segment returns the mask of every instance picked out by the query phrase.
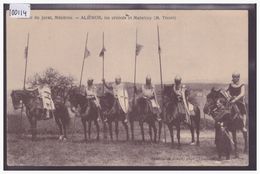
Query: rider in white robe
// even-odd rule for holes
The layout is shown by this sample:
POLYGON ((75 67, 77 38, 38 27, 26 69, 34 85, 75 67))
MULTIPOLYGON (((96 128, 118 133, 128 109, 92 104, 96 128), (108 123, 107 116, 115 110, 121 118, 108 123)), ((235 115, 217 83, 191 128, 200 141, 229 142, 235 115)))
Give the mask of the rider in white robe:
POLYGON ((93 101, 96 106, 98 110, 98 118, 97 120, 99 121, 101 117, 101 111, 100 113, 101 108, 99 100, 97 96, 97 91, 96 87, 93 83, 94 79, 93 78, 89 78, 87 84, 88 84, 86 88, 86 96, 88 100, 93 100, 93 101))
POLYGON ((151 108, 151 111, 155 114, 156 114, 158 122, 159 121, 161 121, 160 112, 161 114, 161 109, 159 104, 157 98, 155 90, 155 86, 151 83, 151 77, 148 75, 146 78, 146 83, 142 86, 141 90, 141 94, 143 98, 147 100, 150 108, 151 108))
MULTIPOLYGON (((121 78, 122 77, 118 76, 115 78, 115 82, 110 86, 105 82, 105 79, 103 79, 103 83, 106 88, 113 91, 114 99, 115 97, 115 102, 113 104, 112 111, 111 109, 110 114, 114 113, 113 107, 114 108, 118 107, 117 106, 121 107, 119 102, 118 99, 119 95, 118 97, 118 92, 121 90, 125 90, 125 88, 123 84, 121 82, 121 78)), ((127 117, 125 117, 124 122, 127 123, 128 121, 127 122, 127 117)))

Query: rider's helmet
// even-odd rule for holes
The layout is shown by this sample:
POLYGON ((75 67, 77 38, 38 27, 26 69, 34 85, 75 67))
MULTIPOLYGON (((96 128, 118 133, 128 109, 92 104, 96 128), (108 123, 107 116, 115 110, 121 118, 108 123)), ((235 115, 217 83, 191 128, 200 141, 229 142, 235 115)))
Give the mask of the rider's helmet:
POLYGON ((176 77, 175 75, 175 80, 174 78, 175 84, 180 84, 182 79, 178 74, 176 77))
POLYGON ((239 72, 236 72, 232 73, 232 81, 235 83, 239 81, 240 77, 240 73, 239 72))
POLYGON ((120 75, 117 75, 115 79, 116 84, 120 84, 121 83, 121 79, 120 75))
POLYGON ((92 77, 89 77, 87 81, 88 85, 92 85, 94 80, 92 77))
POLYGON ((151 84, 151 79, 150 75, 147 75, 146 80, 146 84, 151 84))

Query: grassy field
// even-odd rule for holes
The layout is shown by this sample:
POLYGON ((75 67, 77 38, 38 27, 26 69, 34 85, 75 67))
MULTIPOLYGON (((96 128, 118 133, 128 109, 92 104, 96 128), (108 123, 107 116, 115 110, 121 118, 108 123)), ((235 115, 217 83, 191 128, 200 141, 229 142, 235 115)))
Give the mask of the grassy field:
MULTIPOLYGON (((95 136, 95 128, 93 124, 92 129, 92 139, 87 143, 83 142, 83 131, 80 119, 76 117, 75 128, 73 121, 74 119, 72 115, 70 126, 68 132, 69 136, 67 142, 62 142, 58 140, 58 128, 53 119, 45 121, 38 122, 37 128, 38 134, 37 141, 32 142, 30 138, 29 125, 28 121, 25 115, 20 118, 20 110, 14 111, 12 105, 9 91, 7 94, 7 113, 6 117, 7 149, 7 164, 10 166, 188 166, 244 166, 248 165, 248 154, 243 154, 241 149, 243 149, 243 141, 241 132, 238 135, 238 145, 240 153, 240 157, 235 159, 233 154, 230 161, 218 161, 216 150, 214 143, 214 120, 209 116, 204 116, 202 112, 200 143, 200 146, 193 146, 189 145, 191 138, 190 132, 186 129, 182 129, 181 134, 181 139, 182 145, 181 149, 176 148, 171 148, 170 143, 170 139, 168 129, 166 129, 167 143, 161 141, 155 144, 148 141, 148 127, 145 128, 146 142, 141 142, 141 136, 139 127, 137 123, 135 125, 135 141, 125 141, 125 132, 120 124, 119 141, 104 140, 101 132, 101 141, 94 140, 95 136), (72 131, 74 133, 72 138, 72 131)), ((194 98, 197 105, 202 109, 206 99, 206 95, 213 85, 222 88, 226 86, 225 84, 189 84, 194 98)), ((132 84, 127 84, 129 96, 132 96, 132 84)), ((157 95, 160 95, 160 90, 157 86, 157 95)))
POLYGON ((102 140, 96 141, 94 133, 88 143, 83 142, 83 134, 77 133, 72 137, 70 133, 69 139, 65 142, 62 142, 57 139, 57 135, 49 134, 40 134, 35 142, 30 141, 30 136, 24 133, 21 137, 15 134, 8 134, 7 141, 7 164, 10 166, 66 166, 188 166, 244 166, 248 165, 248 155, 242 153, 242 137, 240 133, 238 138, 240 153, 240 157, 235 159, 233 154, 230 160, 223 160, 218 162, 214 143, 214 132, 211 130, 205 130, 201 132, 200 146, 190 146, 190 133, 186 130, 182 130, 181 137, 182 146, 179 150, 177 147, 171 148, 169 136, 167 131, 167 143, 161 142, 155 144, 148 141, 148 131, 146 128, 146 141, 142 143, 138 127, 136 130, 136 141, 125 141, 125 134, 121 129, 120 134, 119 141, 102 140))

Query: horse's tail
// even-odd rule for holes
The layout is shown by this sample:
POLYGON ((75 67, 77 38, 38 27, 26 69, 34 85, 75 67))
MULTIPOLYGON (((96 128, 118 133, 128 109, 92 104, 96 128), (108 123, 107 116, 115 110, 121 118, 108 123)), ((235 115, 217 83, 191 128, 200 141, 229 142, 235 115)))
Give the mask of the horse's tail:
POLYGON ((68 108, 64 105, 62 106, 63 110, 62 108, 63 112, 61 110, 56 112, 62 112, 58 114, 60 115, 60 118, 62 120, 63 124, 67 125, 65 126, 69 125, 71 117, 70 118, 70 114, 68 110, 70 108, 68 108))
POLYGON ((66 111, 64 115, 64 122, 67 126, 70 122, 70 120, 71 118, 67 109, 66 110, 66 111))
POLYGON ((201 117, 201 113, 200 109, 196 104, 195 109, 195 115, 199 120, 201 117))
POLYGON ((195 124, 198 130, 200 129, 200 125, 201 113, 200 108, 196 105, 194 105, 194 111, 195 115, 193 116, 192 117, 195 124))

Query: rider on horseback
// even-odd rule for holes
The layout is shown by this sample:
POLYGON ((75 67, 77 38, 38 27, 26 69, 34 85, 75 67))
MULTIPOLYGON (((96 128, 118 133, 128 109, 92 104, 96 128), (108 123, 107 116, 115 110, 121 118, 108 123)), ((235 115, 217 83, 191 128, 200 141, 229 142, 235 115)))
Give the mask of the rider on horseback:
POLYGON ((175 84, 173 86, 173 91, 177 104, 177 108, 179 112, 180 113, 184 115, 185 115, 184 121, 189 124, 190 122, 190 112, 188 108, 187 101, 187 96, 188 92, 184 84, 183 86, 181 83, 182 78, 180 76, 176 76, 174 80, 175 84))
MULTIPOLYGON (((161 121, 160 115, 161 111, 160 106, 158 103, 157 98, 155 91, 155 87, 151 82, 151 77, 148 75, 146 78, 146 83, 142 86, 141 90, 141 94, 144 99, 148 102, 149 107, 154 114, 156 114, 158 122, 159 121, 161 121)), ((137 91, 137 89, 134 90, 137 91)))
MULTIPOLYGON (((51 90, 49 86, 50 85, 43 83, 45 84, 42 84, 38 85, 36 89, 38 91, 38 95, 37 97, 42 101, 39 103, 39 107, 42 108, 43 108, 45 118, 43 119, 48 119, 53 117, 53 110, 55 110, 55 108, 52 98, 51 90)), ((35 91, 35 89, 31 89, 28 91, 35 91)))
POLYGON ((234 72, 232 75, 232 83, 230 83, 228 87, 227 92, 230 97, 230 102, 236 105, 237 106, 240 113, 243 117, 243 131, 246 132, 247 130, 245 126, 246 126, 246 108, 244 99, 245 93, 245 85, 242 83, 240 83, 240 74, 238 72, 234 72))
MULTIPOLYGON (((98 110, 98 117, 97 121, 99 121, 101 117, 101 113, 100 115, 101 111, 100 113, 101 108, 98 97, 97 96, 97 92, 96 87, 93 83, 94 79, 93 78, 89 78, 87 82, 87 86, 85 91, 86 93, 86 97, 88 100, 89 101, 93 101, 98 110)), ((90 106, 89 103, 88 106, 90 106)))
MULTIPOLYGON (((120 76, 116 76, 115 81, 112 85, 113 86, 109 86, 105 81, 105 79, 102 80, 105 87, 108 89, 113 91, 114 99, 115 97, 115 103, 114 101, 113 106, 109 113, 109 114, 113 114, 115 112, 114 109, 114 108, 121 107, 119 102, 118 99, 119 95, 118 97, 118 91, 120 90, 124 90, 124 86, 121 82, 121 78, 120 76)), ((127 123, 127 119, 125 116, 124 122, 127 123)))

